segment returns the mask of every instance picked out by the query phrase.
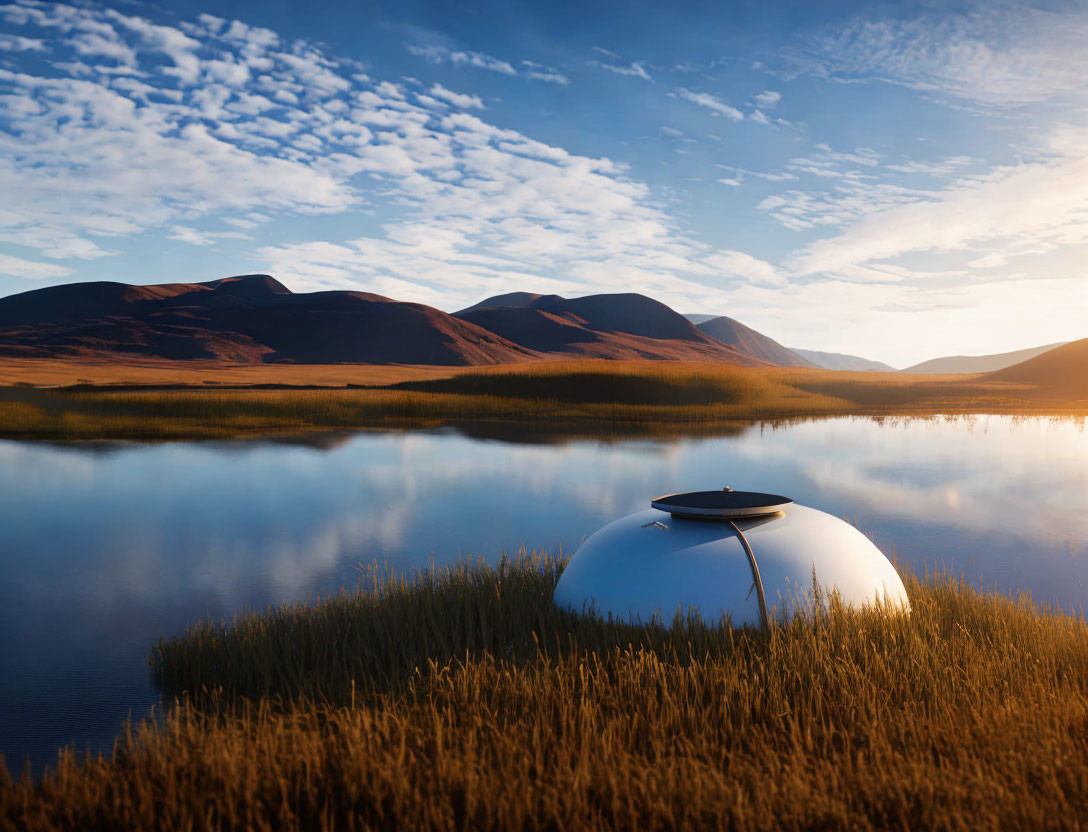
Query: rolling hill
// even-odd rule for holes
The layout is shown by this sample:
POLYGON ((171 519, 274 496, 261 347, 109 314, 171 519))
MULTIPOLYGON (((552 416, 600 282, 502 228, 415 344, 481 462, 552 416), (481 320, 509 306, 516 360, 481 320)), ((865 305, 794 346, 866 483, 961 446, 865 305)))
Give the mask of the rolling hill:
POLYGON ((789 348, 795 353, 822 368, 839 371, 856 371, 893 372, 897 369, 882 362, 876 361, 853 355, 794 348, 789 348))
POLYGON ((490 298, 457 313, 457 317, 485 329, 526 349, 555 356, 618 359, 650 359, 716 361, 749 366, 759 366, 774 363, 708 335, 666 305, 642 295, 631 293, 592 295, 575 299, 527 293, 511 293, 490 298))
POLYGON ((975 373, 987 373, 997 371, 1023 362, 1062 346, 1068 342, 1059 342, 1043 346, 999 354, 975 356, 949 356, 932 359, 904 369, 900 372, 913 373, 946 374, 975 373))
POLYGON ((541 357, 478 326, 422 304, 403 303, 373 294, 345 291, 294 293, 268 275, 248 275, 207 282, 138 286, 110 282, 78 283, 35 290, 0 299, 0 355, 23 357, 92 356, 150 356, 173 359, 216 359, 243 362, 260 362, 472 365, 531 360, 541 357))
POLYGON ((815 367, 817 365, 780 344, 772 339, 729 317, 721 316, 696 324, 698 328, 705 333, 748 354, 764 360, 770 363, 785 366, 815 367))
POLYGON ((987 374, 983 377, 988 380, 1033 385, 1038 393, 1048 398, 1068 400, 1088 400, 1088 338, 1054 347, 1041 354, 1020 363, 987 374))
POLYGON ((743 349, 746 342, 758 354, 763 353, 765 357, 777 356, 772 361, 788 366, 816 367, 834 370, 892 372, 896 369, 884 363, 851 355, 785 347, 772 339, 731 318, 712 314, 693 313, 683 315, 690 322, 727 343, 731 343, 743 349), (715 320, 721 320, 722 324, 715 325, 716 331, 706 330, 703 325, 715 320))

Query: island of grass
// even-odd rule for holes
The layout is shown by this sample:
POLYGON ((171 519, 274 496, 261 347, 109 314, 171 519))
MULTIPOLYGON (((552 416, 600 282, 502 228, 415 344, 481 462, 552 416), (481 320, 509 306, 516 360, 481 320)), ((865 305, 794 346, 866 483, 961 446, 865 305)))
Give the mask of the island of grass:
POLYGON ((192 627, 186 635, 156 645, 150 663, 171 707, 120 737, 111 756, 81 761, 70 751, 39 782, 0 780, 0 827, 19 830, 106 829, 1000 829, 1084 828, 1088 819, 1088 629, 1083 618, 977 590, 947 576, 906 576, 914 611, 908 616, 842 608, 761 631, 677 619, 672 628, 623 626, 557 611, 551 597, 562 563, 542 556, 527 556, 492 567, 472 563, 406 578, 372 573, 357 592, 192 627))
POLYGON ((840 372, 799 368, 760 368, 696 362, 588 360, 526 363, 480 368, 254 365, 237 366, 179 362, 151 362, 139 365, 99 367, 29 360, 0 368, 0 435, 13 438, 211 438, 321 429, 412 428, 450 425, 495 431, 497 426, 536 427, 566 435, 698 435, 735 431, 738 422, 846 415, 1021 414, 1088 414, 1088 372, 1076 369, 1088 360, 1088 340, 1061 347, 1028 363, 1048 362, 1040 375, 927 376, 912 374, 840 372))

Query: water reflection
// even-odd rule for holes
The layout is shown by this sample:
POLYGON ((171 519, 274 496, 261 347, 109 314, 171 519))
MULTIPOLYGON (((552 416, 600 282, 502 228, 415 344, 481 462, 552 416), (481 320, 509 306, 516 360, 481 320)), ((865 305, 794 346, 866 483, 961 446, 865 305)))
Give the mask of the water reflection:
POLYGON ((1070 606, 1084 602, 1088 524, 1088 434, 1075 422, 980 417, 974 419, 889 421, 846 419, 736 429, 733 435, 708 439, 544 442, 512 443, 451 432, 328 434, 270 442, 55 445, 0 441, 0 628, 0 749, 15 770, 28 753, 39 767, 64 742, 108 743, 129 711, 140 717, 154 699, 145 664, 150 644, 201 617, 226 617, 239 609, 295 600, 355 583, 354 564, 378 560, 412 568, 476 553, 491 558, 521 546, 568 550, 610 518, 640 508, 656 493, 728 485, 787 494, 804 503, 855 519, 886 550, 914 565, 941 563, 1003 589, 1030 589, 1038 599, 1070 606))

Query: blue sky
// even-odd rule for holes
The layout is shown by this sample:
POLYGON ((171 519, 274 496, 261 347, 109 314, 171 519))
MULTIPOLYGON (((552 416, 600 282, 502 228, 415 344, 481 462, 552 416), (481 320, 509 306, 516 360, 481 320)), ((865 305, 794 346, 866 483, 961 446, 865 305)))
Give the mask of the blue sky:
POLYGON ((343 4, 318 2, 46 3, 16 0, 0 10, 0 295, 73 280, 192 281, 254 271, 270 271, 294 289, 357 288, 454 310, 493 293, 520 290, 581 294, 639 290, 684 311, 729 314, 791 346, 851 352, 902 366, 940 354, 1002 351, 1087 336, 1088 170, 1088 6, 1083 3, 472 3, 343 4))

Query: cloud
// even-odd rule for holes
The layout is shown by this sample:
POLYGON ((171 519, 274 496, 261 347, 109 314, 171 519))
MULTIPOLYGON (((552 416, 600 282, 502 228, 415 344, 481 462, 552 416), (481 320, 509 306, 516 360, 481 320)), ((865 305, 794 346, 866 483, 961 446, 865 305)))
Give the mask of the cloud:
POLYGON ((790 56, 793 62, 804 71, 829 78, 879 80, 991 107, 1017 107, 1056 99, 1085 101, 1083 78, 1088 74, 1088 52, 1083 48, 1088 27, 1088 9, 1048 9, 1021 4, 973 2, 960 12, 935 11, 909 18, 881 18, 861 17, 811 40, 803 51, 790 56))
POLYGON ((22 258, 0 253, 0 274, 23 278, 39 279, 48 278, 63 278, 72 274, 72 270, 57 264, 30 261, 22 258))
POLYGON ((520 63, 526 67, 525 73, 525 77, 531 79, 559 85, 564 87, 570 85, 570 80, 567 76, 552 68, 528 60, 524 60, 520 63))
POLYGON ((462 109, 484 109, 484 105, 479 96, 459 93, 449 90, 436 82, 429 90, 430 95, 462 109))
POLYGON ((776 91, 766 90, 756 95, 754 99, 758 107, 765 110, 772 109, 777 105, 781 98, 781 93, 776 91))
POLYGON ((784 286, 787 281, 782 271, 773 265, 741 251, 726 250, 715 253, 705 259, 705 264, 727 276, 743 278, 745 283, 762 286, 784 286))
POLYGON ((508 62, 483 53, 466 50, 453 50, 445 46, 434 44, 404 44, 408 51, 413 54, 422 57, 435 64, 448 63, 459 66, 469 66, 507 75, 514 76, 518 74, 513 65, 508 62))
POLYGON ((797 174, 787 171, 757 171, 745 168, 717 163, 713 167, 739 174, 741 179, 745 176, 753 176, 768 181, 774 182, 793 181, 799 178, 797 174))
POLYGON ((974 161, 970 156, 955 156, 933 161, 910 160, 900 163, 886 165, 887 170, 902 173, 935 176, 947 176, 956 172, 960 168, 974 161))
POLYGON ((591 61, 589 64, 600 68, 621 76, 636 77, 652 82, 652 77, 647 71, 643 62, 635 62, 625 65, 619 65, 606 63, 598 61, 591 61))
POLYGON ((743 113, 738 109, 727 104, 714 96, 707 93, 694 92, 685 88, 678 88, 675 94, 685 100, 710 110, 717 115, 723 115, 733 120, 739 121, 744 119, 743 113))
POLYGON ((26 51, 43 52, 47 51, 43 40, 0 33, 0 51, 26 51))
POLYGON ((849 268, 919 252, 960 252, 983 245, 1000 247, 998 251, 1012 253, 1025 248, 1034 250, 1088 243, 1088 154, 1084 151, 1086 135, 1077 131, 1062 144, 1067 154, 1028 163, 999 167, 984 175, 960 179, 921 200, 917 199, 862 215, 837 236, 814 242, 791 258, 791 266, 801 273, 841 272, 849 268))
MULTIPOLYGON (((690 238, 625 166, 610 159, 576 155, 447 106, 482 108, 482 100, 436 84, 412 96, 405 86, 358 72, 358 66, 305 42, 286 43, 273 32, 206 15, 175 29, 91 7, 20 5, 6 17, 56 32, 50 46, 68 68, 41 75, 0 69, 0 85, 22 106, 13 109, 9 127, 0 132, 0 186, 20 200, 0 206, 0 242, 15 242, 53 257, 99 257, 116 253, 103 241, 150 232, 202 247, 245 235, 253 225, 277 216, 386 210, 387 221, 368 235, 342 240, 291 241, 258 247, 251 255, 299 288, 354 287, 453 307, 515 283, 574 293, 630 288, 680 303, 710 297, 723 282, 766 281, 769 273, 690 238), (80 53, 85 32, 132 51, 80 53), (126 77, 96 71, 134 60, 126 77)), ((8 265, 30 276, 59 277, 68 269, 15 258, 8 265)), ((448 63, 489 64, 478 55, 434 48, 425 55, 448 63)))

